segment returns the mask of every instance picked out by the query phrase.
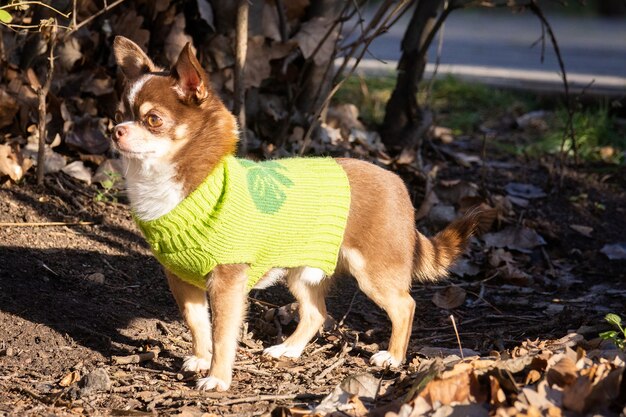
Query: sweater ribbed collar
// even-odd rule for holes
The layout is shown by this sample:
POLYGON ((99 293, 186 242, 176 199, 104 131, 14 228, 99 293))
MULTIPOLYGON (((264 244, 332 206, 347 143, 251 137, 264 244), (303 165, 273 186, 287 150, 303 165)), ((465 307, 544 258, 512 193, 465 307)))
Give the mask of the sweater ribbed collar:
POLYGON ((134 213, 133 218, 143 233, 146 239, 153 247, 163 240, 168 240, 174 235, 187 229, 203 219, 199 215, 205 216, 218 211, 224 192, 228 174, 226 168, 227 161, 236 159, 232 156, 227 156, 218 164, 204 181, 171 211, 156 219, 147 221, 140 220, 134 213))

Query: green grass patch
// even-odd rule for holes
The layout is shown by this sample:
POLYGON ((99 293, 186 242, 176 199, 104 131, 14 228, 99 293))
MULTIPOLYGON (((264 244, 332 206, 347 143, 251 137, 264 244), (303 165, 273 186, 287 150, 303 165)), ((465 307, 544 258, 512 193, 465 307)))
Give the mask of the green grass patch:
MULTIPOLYGON (((530 94, 498 89, 479 84, 471 84, 451 77, 435 81, 432 88, 431 105, 437 116, 438 123, 450 128, 457 134, 469 134, 476 133, 481 125, 490 122, 497 122, 507 115, 521 115, 537 107, 536 99, 530 94)), ((425 89, 421 93, 425 100, 425 89)))
MULTIPOLYGON (((428 99, 427 84, 423 83, 418 93, 418 100, 421 105, 427 103, 436 112, 438 123, 453 129, 458 134, 470 134, 475 132, 481 123, 488 117, 503 115, 507 112, 513 112, 521 114, 531 110, 535 105, 532 95, 490 88, 479 84, 470 84, 451 77, 446 77, 433 83, 431 95, 428 99)), ((348 79, 334 97, 334 101, 340 103, 353 103, 359 108, 361 117, 367 124, 376 126, 382 123, 386 104, 390 97, 395 84, 395 77, 391 76, 364 78, 355 76, 348 79)))
MULTIPOLYGON (((607 104, 603 103, 589 106, 578 110, 573 114, 572 120, 578 155, 583 160, 593 161, 602 160, 617 163, 622 161, 622 151, 626 150, 626 136, 624 132, 620 132, 607 104)), ((532 155, 539 155, 560 152, 563 139, 563 132, 567 129, 568 113, 564 106, 560 105, 555 111, 549 123, 550 129, 528 146, 527 152, 532 155)), ((574 154, 571 138, 567 137, 565 141, 564 148, 570 156, 574 154)))
MULTIPOLYGON (((561 144, 567 121, 567 112, 565 106, 552 98, 544 99, 532 93, 501 89, 461 81, 452 77, 435 80, 429 95, 426 82, 418 91, 418 101, 422 106, 427 105, 435 112, 435 124, 451 128, 456 135, 471 135, 479 133, 481 127, 492 127, 499 131, 504 124, 512 122, 514 118, 535 110, 544 110, 550 113, 545 117, 546 127, 541 130, 516 131, 515 137, 500 138, 494 145, 499 149, 509 153, 536 156, 560 152, 561 144)), ((573 122, 578 148, 578 154, 583 160, 620 162, 626 146, 626 132, 620 131, 611 114, 610 107, 607 103, 597 103, 581 107, 574 113, 573 122)), ((395 84, 395 76, 377 77, 355 77, 348 79, 334 97, 334 103, 352 103, 358 107, 361 119, 373 129, 381 124, 384 117, 386 104, 390 97, 395 84)), ((571 141, 566 141, 565 149, 571 149, 571 141)))

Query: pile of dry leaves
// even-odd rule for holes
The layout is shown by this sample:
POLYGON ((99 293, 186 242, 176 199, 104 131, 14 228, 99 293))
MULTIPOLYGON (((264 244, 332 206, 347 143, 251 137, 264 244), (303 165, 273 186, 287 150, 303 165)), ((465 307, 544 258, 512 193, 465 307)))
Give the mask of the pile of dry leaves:
POLYGON ((552 341, 527 341, 512 350, 487 357, 474 357, 461 358, 455 355, 432 358, 415 358, 410 366, 411 372, 405 379, 386 387, 369 373, 349 377, 312 410, 290 409, 291 415, 347 415, 352 416, 369 415, 391 417, 448 416, 499 416, 542 416, 557 417, 569 415, 623 415, 626 411, 625 353, 609 345, 586 341, 579 334, 569 334, 561 339, 552 341), (402 398, 382 407, 372 406, 389 395, 402 398))

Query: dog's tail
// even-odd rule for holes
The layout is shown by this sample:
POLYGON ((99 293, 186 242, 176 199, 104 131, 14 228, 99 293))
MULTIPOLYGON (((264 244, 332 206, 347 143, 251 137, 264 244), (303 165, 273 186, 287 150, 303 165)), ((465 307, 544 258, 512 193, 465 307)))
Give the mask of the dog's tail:
POLYGON ((455 220, 444 229, 431 238, 426 237, 418 231, 416 231, 417 238, 414 253, 414 277, 420 281, 435 281, 447 275, 448 269, 463 252, 468 244, 470 238, 478 229, 482 213, 481 209, 472 209, 467 212, 461 217, 455 220))

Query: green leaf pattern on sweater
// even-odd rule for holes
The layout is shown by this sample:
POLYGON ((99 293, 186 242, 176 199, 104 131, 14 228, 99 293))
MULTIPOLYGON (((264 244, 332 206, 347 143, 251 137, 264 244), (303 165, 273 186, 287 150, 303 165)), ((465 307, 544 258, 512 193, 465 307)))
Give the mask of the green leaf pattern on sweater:
POLYGON ((293 182, 283 173, 278 171, 285 171, 288 169, 276 161, 268 161, 260 163, 256 163, 245 160, 239 160, 240 164, 247 169, 247 184, 250 195, 255 206, 261 213, 268 214, 273 214, 279 211, 287 197, 284 189, 293 186, 293 182))

